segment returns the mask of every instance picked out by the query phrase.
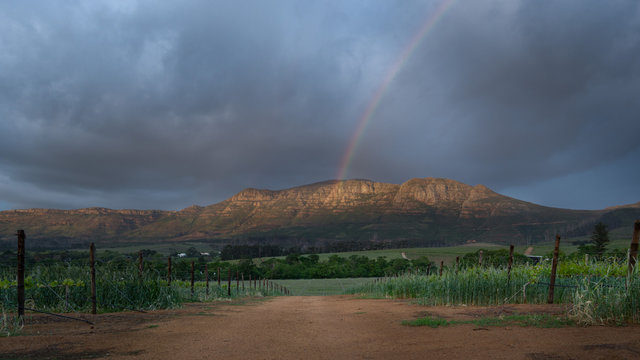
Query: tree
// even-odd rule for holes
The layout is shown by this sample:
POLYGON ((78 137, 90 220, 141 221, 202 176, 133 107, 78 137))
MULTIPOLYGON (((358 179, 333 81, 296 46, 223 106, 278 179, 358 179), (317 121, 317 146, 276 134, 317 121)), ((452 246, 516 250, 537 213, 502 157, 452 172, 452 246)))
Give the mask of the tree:
POLYGON ((607 245, 610 241, 608 234, 608 226, 602 222, 598 222, 594 227, 592 234, 591 239, 594 248, 594 254, 600 258, 604 253, 607 245))

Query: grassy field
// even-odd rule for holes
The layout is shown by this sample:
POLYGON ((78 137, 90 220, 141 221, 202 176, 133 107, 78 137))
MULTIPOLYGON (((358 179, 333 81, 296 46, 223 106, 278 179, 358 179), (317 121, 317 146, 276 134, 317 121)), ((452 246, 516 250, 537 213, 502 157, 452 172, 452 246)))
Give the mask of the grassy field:
MULTIPOLYGON (((391 249, 379 250, 361 251, 334 253, 326 253, 318 254, 321 261, 325 261, 331 256, 336 255, 342 257, 348 257, 353 255, 364 256, 374 259, 378 257, 385 257, 388 259, 402 258, 402 252, 408 259, 415 259, 422 256, 426 256, 432 261, 438 263, 443 260, 447 264, 454 263, 457 256, 462 256, 467 253, 474 252, 480 249, 492 250, 503 249, 509 249, 508 245, 500 245, 488 243, 473 243, 473 244, 445 247, 391 249)), ((532 255, 545 255, 552 252, 554 247, 554 242, 545 242, 532 245, 533 249, 532 255)), ((624 248, 629 248, 631 234, 628 239, 624 239, 612 240, 607 248, 611 249, 624 248)), ((561 251, 567 254, 572 253, 578 250, 578 246, 571 245, 571 241, 577 240, 575 238, 562 241, 560 247, 561 251)), ((515 251, 522 254, 529 246, 523 245, 515 246, 515 251)), ((588 241, 588 236, 583 239, 588 241)), ((266 260, 270 258, 262 258, 262 260, 266 260)))
MULTIPOLYGON (((391 259, 402 258, 403 251, 410 260, 424 256, 437 263, 443 261, 447 264, 453 263, 456 257, 482 249, 492 250, 503 249, 508 249, 508 245, 500 245, 489 243, 475 243, 463 245, 444 247, 391 249, 334 253, 326 253, 318 254, 323 262, 333 255, 344 257, 355 255, 371 258, 384 257, 391 259)), ((122 253, 134 253, 142 249, 154 250, 163 255, 167 255, 177 252, 184 252, 192 246, 201 252, 208 252, 215 256, 210 243, 198 242, 183 242, 181 243, 139 244, 109 248, 98 248, 98 251, 110 250, 122 253)), ((632 229, 622 228, 611 231, 610 236, 612 240, 608 247, 609 249, 628 248, 630 242, 632 229)), ((570 243, 581 240, 586 241, 591 239, 587 236, 561 240, 561 251, 568 254, 578 250, 578 246, 570 243)), ((550 241, 531 245, 533 249, 532 255, 544 255, 553 251, 554 243, 550 241)), ((525 245, 517 245, 515 251, 522 254, 529 246, 525 245)), ((262 258, 263 261, 270 258, 262 258)))
POLYGON ((273 280, 273 282, 286 287, 291 291, 292 295, 301 296, 307 296, 336 295, 344 293, 347 290, 352 288, 361 286, 368 282, 372 282, 375 278, 344 278, 340 279, 311 279, 289 280, 273 280))

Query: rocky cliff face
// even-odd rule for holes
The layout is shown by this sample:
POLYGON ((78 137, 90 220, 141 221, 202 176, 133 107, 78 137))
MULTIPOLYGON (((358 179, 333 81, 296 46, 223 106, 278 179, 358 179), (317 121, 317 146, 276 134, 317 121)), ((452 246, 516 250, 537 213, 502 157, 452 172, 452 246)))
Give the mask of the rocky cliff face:
POLYGON ((222 202, 204 207, 194 205, 177 212, 150 210, 115 210, 100 208, 71 210, 31 209, 0 212, 0 239, 10 239, 17 228, 25 229, 32 239, 71 238, 110 242, 129 241, 172 241, 223 238, 239 236, 284 236, 308 239, 356 239, 379 238, 391 241, 402 239, 414 241, 416 245, 455 243, 470 241, 518 242, 543 240, 549 233, 572 231, 595 221, 604 214, 623 210, 629 212, 630 207, 614 208, 598 211, 582 211, 548 208, 501 195, 482 185, 472 186, 448 179, 422 178, 410 180, 400 185, 362 180, 329 181, 277 191, 256 189, 246 189, 222 202))

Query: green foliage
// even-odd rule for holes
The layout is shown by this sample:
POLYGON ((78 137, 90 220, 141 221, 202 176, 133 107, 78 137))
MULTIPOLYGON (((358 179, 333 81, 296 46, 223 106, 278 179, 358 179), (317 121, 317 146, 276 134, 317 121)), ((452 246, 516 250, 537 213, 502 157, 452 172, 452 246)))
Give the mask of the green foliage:
POLYGON ((408 321, 403 321, 401 324, 409 326, 427 326, 435 328, 442 326, 449 326, 454 322, 441 318, 436 318, 429 316, 425 316, 427 317, 419 318, 414 320, 408 321))
POLYGON ((608 232, 608 226, 601 222, 600 222, 595 225, 592 235, 591 239, 595 250, 595 254, 600 257, 604 254, 607 244, 610 242, 608 232))
POLYGON ((23 321, 16 315, 11 315, 6 312, 3 306, 0 316, 0 337, 5 337, 12 336, 20 334, 21 330, 23 329, 24 325, 23 321))
POLYGON ((554 316, 547 314, 515 314, 498 317, 484 317, 479 319, 469 320, 448 320, 440 318, 434 318, 429 316, 409 321, 403 321, 402 324, 409 326, 428 326, 434 328, 442 326, 447 326, 461 324, 473 324, 479 326, 515 326, 528 327, 555 328, 574 325, 575 323, 571 318, 554 316))
MULTIPOLYGON (((471 267, 457 271, 453 269, 445 269, 443 275, 433 274, 408 274, 395 278, 387 278, 360 286, 350 290, 349 292, 371 297, 411 298, 424 305, 498 305, 524 302, 531 303, 543 304, 547 302, 550 271, 550 262, 546 261, 536 265, 520 265, 513 268, 510 276, 504 267, 495 268, 471 267)), ((630 278, 626 277, 626 267, 624 263, 606 261, 580 262, 563 261, 559 263, 554 297, 555 303, 574 304, 571 316, 577 321, 583 323, 640 322, 640 278, 637 268, 630 278)))
POLYGON ((598 258, 602 258, 606 251, 606 247, 610 241, 609 237, 608 226, 602 222, 598 222, 594 227, 591 237, 590 244, 584 244, 579 246, 578 251, 581 255, 586 254, 594 256, 598 258))
MULTIPOLYGON (((477 251, 465 254, 460 260, 460 266, 464 268, 477 266, 479 262, 480 253, 482 250, 482 266, 487 267, 494 267, 507 266, 509 257, 509 251, 506 249, 491 250, 479 249, 477 251)), ((531 260, 522 254, 514 253, 513 256, 513 265, 525 264, 531 262, 531 260)))
MULTIPOLYGON (((136 264, 132 261, 126 264, 115 261, 97 265, 96 273, 97 306, 99 312, 106 312, 126 310, 149 310, 180 307, 184 302, 204 301, 228 297, 226 284, 217 285, 217 282, 211 281, 207 292, 205 281, 195 281, 193 292, 191 291, 190 272, 174 269, 172 284, 168 286, 165 268, 160 272, 153 267, 153 263, 145 263, 145 270, 140 278, 136 264)), ((28 267, 25 279, 25 288, 26 306, 44 311, 59 312, 67 312, 71 311, 86 312, 91 310, 89 266, 81 265, 58 265, 37 265, 28 267)), ((17 293, 14 269, 0 270, 0 306, 6 309, 15 309, 17 302, 17 293)), ((257 290, 246 285, 239 287, 232 281, 231 298, 250 296, 258 296, 277 295, 276 291, 257 290)), ((202 272, 198 269, 198 278, 204 280, 202 272)))

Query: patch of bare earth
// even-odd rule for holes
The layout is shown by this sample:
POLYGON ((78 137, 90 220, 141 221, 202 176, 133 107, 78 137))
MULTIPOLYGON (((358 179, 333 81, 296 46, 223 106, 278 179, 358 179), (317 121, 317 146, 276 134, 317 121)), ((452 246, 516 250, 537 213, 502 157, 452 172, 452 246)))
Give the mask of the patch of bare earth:
POLYGON ((515 305, 495 307, 423 307, 402 301, 362 299, 345 296, 326 297, 280 297, 262 301, 251 301, 236 305, 224 303, 191 304, 180 310, 92 315, 82 315, 94 322, 93 326, 79 322, 33 315, 21 336, 0 338, 0 359, 214 359, 517 359, 640 359, 640 327, 570 327, 545 329, 529 327, 493 327, 479 328, 475 325, 457 325, 438 328, 402 326, 401 321, 428 315, 450 319, 469 319, 518 313, 561 313, 563 308, 556 306, 515 305))

